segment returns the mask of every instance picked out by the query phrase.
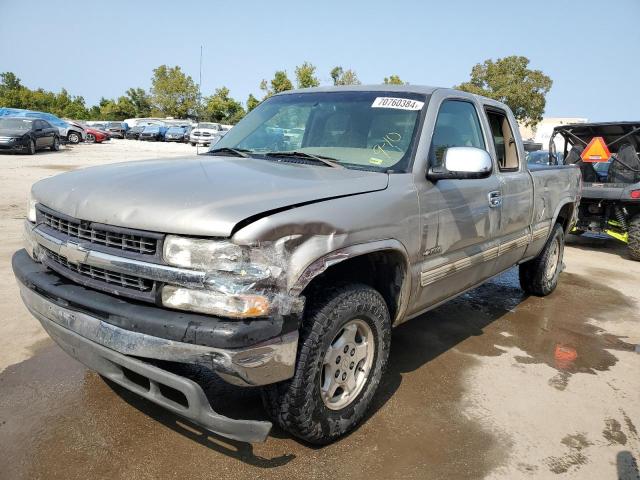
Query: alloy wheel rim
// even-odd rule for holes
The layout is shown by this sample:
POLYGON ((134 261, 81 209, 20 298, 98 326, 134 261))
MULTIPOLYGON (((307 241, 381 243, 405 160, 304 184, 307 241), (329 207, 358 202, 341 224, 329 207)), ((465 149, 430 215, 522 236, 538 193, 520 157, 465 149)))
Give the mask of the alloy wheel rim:
POLYGON ((375 351, 375 346, 373 332, 369 324, 360 319, 354 319, 347 322, 336 335, 330 345, 324 357, 320 381, 320 393, 325 406, 332 410, 340 410, 352 403, 358 396, 366 383, 372 368, 375 351))
POLYGON ((552 249, 549 255, 548 261, 545 273, 546 280, 551 280, 554 276, 558 267, 560 250, 557 238, 553 243, 552 249))

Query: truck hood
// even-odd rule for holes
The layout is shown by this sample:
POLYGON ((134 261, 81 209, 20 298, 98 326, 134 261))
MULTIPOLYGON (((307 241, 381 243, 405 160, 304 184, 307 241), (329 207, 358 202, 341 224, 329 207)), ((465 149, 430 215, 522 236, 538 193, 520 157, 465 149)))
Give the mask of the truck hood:
POLYGON ((35 184, 31 190, 37 202, 64 214, 80 219, 118 226, 167 233, 220 237, 230 237, 236 224, 243 220, 273 211, 338 197, 382 190, 387 187, 389 175, 382 173, 245 158, 201 156, 176 159, 129 162, 82 169, 45 179, 35 184))

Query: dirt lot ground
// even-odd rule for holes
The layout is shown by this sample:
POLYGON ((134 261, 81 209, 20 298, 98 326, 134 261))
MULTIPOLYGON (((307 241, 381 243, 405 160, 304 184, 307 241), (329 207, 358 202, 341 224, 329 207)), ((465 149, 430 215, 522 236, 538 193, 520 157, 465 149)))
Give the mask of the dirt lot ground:
MULTIPOLYGON (((55 153, 40 153, 35 156, 0 156, 0 339, 0 475, 1 479, 32 478, 62 479, 89 478, 329 478, 478 479, 551 478, 638 479, 636 460, 640 458, 640 263, 628 260, 623 249, 612 241, 593 238, 571 238, 565 253, 566 268, 557 291, 545 299, 522 295, 515 269, 424 316, 402 325, 394 333, 389 368, 369 417, 353 434, 330 446, 314 449, 275 429, 266 443, 251 446, 210 435, 170 414, 111 385, 66 356, 47 336, 22 305, 10 267, 11 254, 21 247, 21 226, 29 187, 35 180, 71 169, 118 161, 193 154, 195 149, 187 145, 150 144, 131 141, 115 141, 102 145, 80 145, 55 153)), ((207 392, 217 410, 265 419, 256 390, 227 387, 215 379, 207 378, 207 392)))

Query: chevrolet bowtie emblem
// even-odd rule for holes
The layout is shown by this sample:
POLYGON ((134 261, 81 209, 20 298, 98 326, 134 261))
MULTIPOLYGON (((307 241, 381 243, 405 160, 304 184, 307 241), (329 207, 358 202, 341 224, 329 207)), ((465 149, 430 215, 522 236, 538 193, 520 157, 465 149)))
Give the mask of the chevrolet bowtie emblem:
POLYGON ((61 245, 60 248, 59 254, 67 259, 67 261, 73 264, 76 264, 85 262, 88 256, 89 252, 80 245, 76 243, 67 241, 67 242, 61 245))

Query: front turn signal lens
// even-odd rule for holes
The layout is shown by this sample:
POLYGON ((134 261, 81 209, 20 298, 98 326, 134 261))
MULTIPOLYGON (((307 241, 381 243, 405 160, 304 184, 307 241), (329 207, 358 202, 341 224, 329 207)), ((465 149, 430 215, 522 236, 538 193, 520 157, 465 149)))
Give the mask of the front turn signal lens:
POLYGON ((262 295, 252 294, 240 294, 236 295, 224 294, 207 290, 199 290, 167 285, 162 288, 162 303, 165 307, 233 318, 243 318, 262 317, 268 315, 270 310, 270 302, 268 298, 262 295))

